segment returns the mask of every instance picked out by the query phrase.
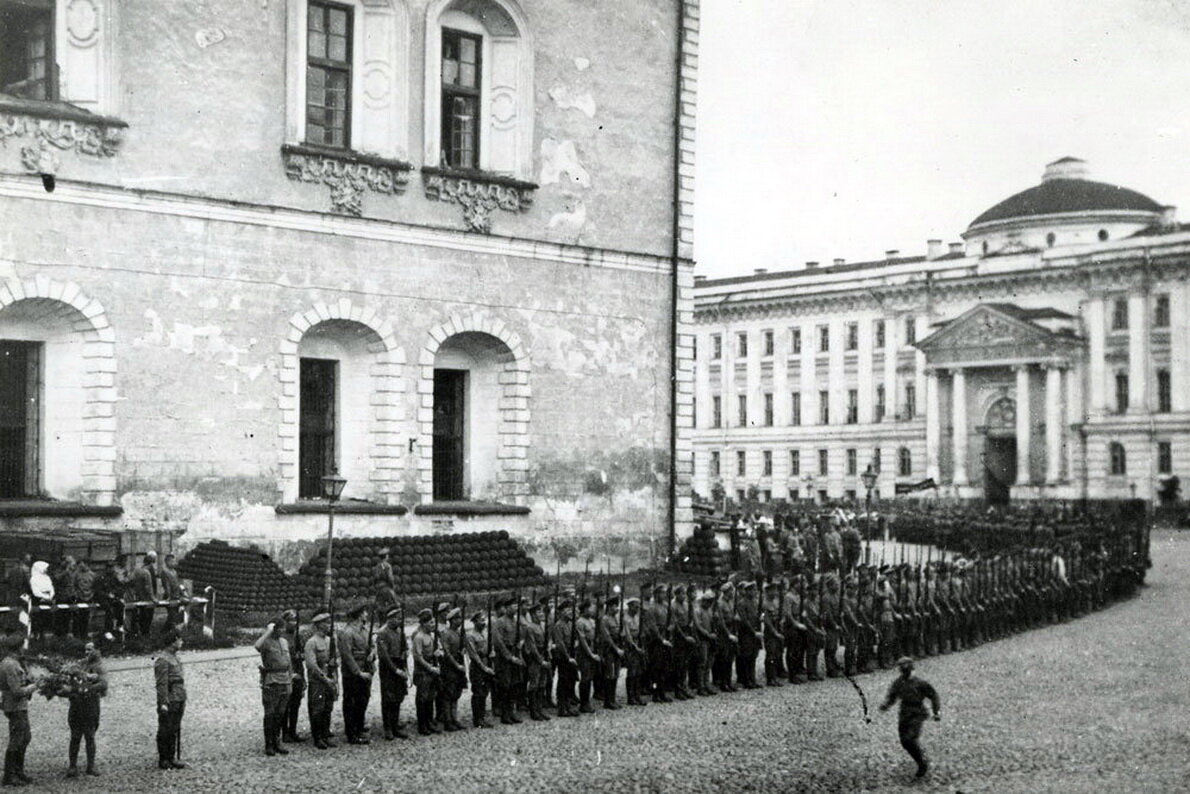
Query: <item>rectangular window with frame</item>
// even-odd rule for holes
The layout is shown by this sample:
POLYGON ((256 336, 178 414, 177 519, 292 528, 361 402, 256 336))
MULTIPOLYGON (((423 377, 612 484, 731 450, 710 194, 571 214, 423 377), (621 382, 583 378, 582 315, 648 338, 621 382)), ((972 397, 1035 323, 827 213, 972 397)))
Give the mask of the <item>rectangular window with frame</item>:
POLYGON ((1123 372, 1118 372, 1115 376, 1115 386, 1116 412, 1121 414, 1126 412, 1129 404, 1129 377, 1127 373, 1123 372))
POLYGON ((858 390, 854 389, 848 389, 848 400, 846 420, 847 424, 858 424, 858 390))
POLYGON ((441 157, 444 168, 479 169, 479 125, 482 54, 482 37, 445 27, 442 31, 442 58, 441 157))
POLYGON ((827 489, 819 489, 817 492, 817 497, 818 503, 823 504, 827 503, 829 496, 827 489))
POLYGON ((762 455, 763 464, 762 475, 766 477, 771 477, 773 472, 773 455, 771 450, 763 450, 762 455))
POLYGON ((819 338, 819 352, 829 352, 830 348, 830 328, 826 325, 818 326, 819 338))
POLYGON ((772 502, 772 493, 771 489, 765 489, 760 492, 760 501, 763 503, 772 502))
POLYGON ((829 472, 829 450, 825 449, 820 449, 818 452, 818 472, 820 476, 827 476, 829 472))
POLYGON ((791 341, 790 351, 791 355, 800 355, 802 351, 802 335, 800 327, 795 327, 790 329, 790 343, 791 341))
POLYGON ((711 345, 712 349, 711 356, 711 360, 720 360, 722 357, 722 337, 718 334, 711 335, 711 345))
POLYGON ((879 473, 881 470, 881 448, 877 447, 873 449, 872 456, 871 465, 874 472, 879 473))
POLYGON ((741 394, 737 396, 737 427, 748 427, 747 395, 741 394))
POLYGON ((907 346, 915 344, 917 335, 915 317, 910 316, 905 318, 905 338, 907 346))
POLYGON ((712 450, 710 454, 709 466, 710 472, 710 476, 720 478, 721 464, 720 452, 717 450, 712 450))
POLYGON ((722 399, 720 395, 714 395, 712 398, 712 428, 720 428, 722 425, 722 399))
POLYGON ((859 327, 857 322, 851 322, 846 325, 845 348, 846 351, 854 351, 858 349, 858 335, 859 327))
POLYGON ((763 355, 766 357, 770 357, 774 355, 774 347, 775 343, 773 330, 769 329, 763 331, 763 355))
POLYGON ((736 490, 736 501, 741 504, 746 501, 746 490, 741 488, 736 490))
POLYGON ((0 93, 31 100, 53 100, 58 98, 54 48, 55 6, 54 0, 21 0, 0 3, 0 93))
POLYGON ((849 476, 855 476, 858 472, 858 456, 857 449, 853 448, 848 448, 846 451, 846 474, 849 476))
POLYGON ((1122 331, 1129 329, 1128 308, 1128 300, 1121 298, 1112 301, 1111 328, 1112 331, 1122 331))
POLYGON ((916 417, 916 389, 914 384, 906 384, 905 391, 905 414, 904 419, 911 420, 916 417))
POLYGON ((790 420, 791 426, 800 426, 802 422, 801 392, 793 392, 791 395, 791 413, 790 420))
POLYGON ((789 494, 788 499, 793 502, 800 501, 800 489, 794 488, 789 490, 789 494))
POLYGON ((877 385, 876 388, 874 412, 874 421, 878 423, 883 421, 885 414, 885 387, 882 385, 877 385))
POLYGON ((764 394, 764 425, 770 427, 774 425, 774 396, 771 392, 764 394))
POLYGON ((819 391, 819 424, 826 425, 830 423, 829 391, 819 391))
POLYGON ((1157 412, 1162 413, 1170 413, 1172 410, 1172 386, 1170 372, 1168 369, 1159 369, 1156 371, 1157 389, 1157 412))
POLYGON ((311 144, 346 149, 350 147, 352 76, 352 52, 353 8, 315 0, 310 0, 307 7, 306 131, 306 141, 311 144))
POLYGON ((737 476, 741 477, 746 476, 746 451, 742 450, 737 450, 737 476))
POLYGON ((790 476, 793 477, 800 476, 800 451, 795 449, 790 451, 790 476))
POLYGON ((42 344, 37 342, 0 340, 0 499, 18 499, 38 496, 40 489, 41 474, 40 467, 41 423, 42 344))
POLYGON ((1168 441, 1161 441, 1157 443, 1157 468, 1159 474, 1171 474, 1173 470, 1172 459, 1172 443, 1168 441))
POLYGON ((325 359, 302 358, 300 362, 299 449, 299 499, 321 499, 323 495, 322 477, 337 470, 337 397, 338 361, 325 359))
POLYGON ((748 336, 747 332, 741 332, 737 334, 737 358, 744 359, 748 358, 748 336))
POLYGON ((884 349, 886 342, 885 336, 886 334, 886 330, 885 321, 882 319, 877 319, 874 323, 874 349, 884 349))
POLYGON ((857 491, 854 489, 847 489, 844 494, 846 501, 853 503, 858 502, 857 491))
POLYGON ((1167 294, 1158 294, 1155 299, 1153 326, 1159 328, 1168 328, 1170 325, 1170 296, 1167 294))
POLYGON ((1118 442, 1109 442, 1109 458, 1110 474, 1116 476, 1122 476, 1127 474, 1126 455, 1124 446, 1118 442))

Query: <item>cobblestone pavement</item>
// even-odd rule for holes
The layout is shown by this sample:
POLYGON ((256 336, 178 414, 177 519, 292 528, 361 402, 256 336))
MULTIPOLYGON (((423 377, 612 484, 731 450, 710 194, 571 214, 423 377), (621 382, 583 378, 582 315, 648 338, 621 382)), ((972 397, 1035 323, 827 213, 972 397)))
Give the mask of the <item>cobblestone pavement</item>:
MULTIPOLYGON (((187 671, 191 699, 183 730, 184 755, 192 769, 160 773, 155 767, 152 674, 144 669, 114 673, 99 735, 101 778, 63 780, 66 733, 64 702, 35 700, 28 769, 38 782, 32 790, 363 791, 800 791, 1124 792, 1185 791, 1190 784, 1190 698, 1183 673, 1190 658, 1190 535, 1155 534, 1149 584, 1137 598, 1084 618, 921 663, 919 673, 937 686, 943 698, 943 722, 927 724, 924 743, 935 764, 927 780, 914 782, 912 763, 897 744, 895 716, 874 711, 894 673, 887 671, 858 678, 873 707, 874 724, 864 724, 858 695, 845 680, 748 692, 548 722, 318 752, 305 743, 287 758, 263 757, 254 659, 194 664, 187 671)), ((369 719, 378 724, 378 702, 374 696, 369 719)))

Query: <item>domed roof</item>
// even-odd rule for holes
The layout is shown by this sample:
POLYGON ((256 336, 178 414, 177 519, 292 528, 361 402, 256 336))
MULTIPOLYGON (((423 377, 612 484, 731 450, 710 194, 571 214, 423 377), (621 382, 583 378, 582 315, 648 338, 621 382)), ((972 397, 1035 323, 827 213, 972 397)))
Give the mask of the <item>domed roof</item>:
POLYGON ((968 228, 997 221, 1063 213, 1117 211, 1134 211, 1161 214, 1162 206, 1147 196, 1130 189, 1086 179, 1085 162, 1076 158, 1066 157, 1047 165, 1041 184, 1018 193, 1000 202, 979 215, 968 228))

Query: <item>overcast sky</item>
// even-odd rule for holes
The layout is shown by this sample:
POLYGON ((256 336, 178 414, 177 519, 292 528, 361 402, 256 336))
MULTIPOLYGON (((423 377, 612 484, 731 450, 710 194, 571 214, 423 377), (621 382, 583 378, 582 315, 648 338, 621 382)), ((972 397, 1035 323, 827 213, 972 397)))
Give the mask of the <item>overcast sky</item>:
POLYGON ((1180 218, 1190 220, 1190 5, 1171 0, 866 0, 703 0, 701 14, 696 231, 697 273, 717 276, 799 267, 807 260, 871 260, 896 247, 906 255, 924 253, 926 238, 954 241, 976 215, 1009 195, 1038 183, 1045 163, 1069 154, 1087 159, 1092 179, 1129 186, 1163 203, 1180 205, 1180 218))

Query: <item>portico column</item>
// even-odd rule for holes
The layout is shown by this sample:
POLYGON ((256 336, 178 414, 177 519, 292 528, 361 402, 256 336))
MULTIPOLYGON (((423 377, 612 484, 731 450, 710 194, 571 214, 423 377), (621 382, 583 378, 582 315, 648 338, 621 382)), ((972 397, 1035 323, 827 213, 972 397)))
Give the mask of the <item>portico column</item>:
POLYGON ((1096 418, 1105 414, 1107 404, 1106 389, 1106 373, 1105 346, 1106 322, 1104 297, 1095 295, 1087 304, 1087 331, 1089 338, 1088 358, 1089 388, 1089 413, 1096 418))
POLYGON ((1054 364, 1049 364, 1046 369, 1046 482, 1052 484, 1061 481, 1062 461, 1061 441, 1062 437, 1062 368, 1054 364))
POLYGON ((968 485, 967 469, 968 441, 965 372, 962 368, 953 369, 952 388, 953 459, 953 485, 958 486, 968 485))
POLYGON ((1016 417, 1017 485, 1029 485, 1031 480, 1029 468, 1029 455, 1031 434, 1030 393, 1030 378, 1028 365, 1020 365, 1015 367, 1016 375, 1016 417))
POLYGON ((926 477, 933 479, 936 483, 940 479, 939 466, 940 438, 940 400, 938 378, 938 373, 934 370, 927 370, 925 374, 926 408, 926 477))

